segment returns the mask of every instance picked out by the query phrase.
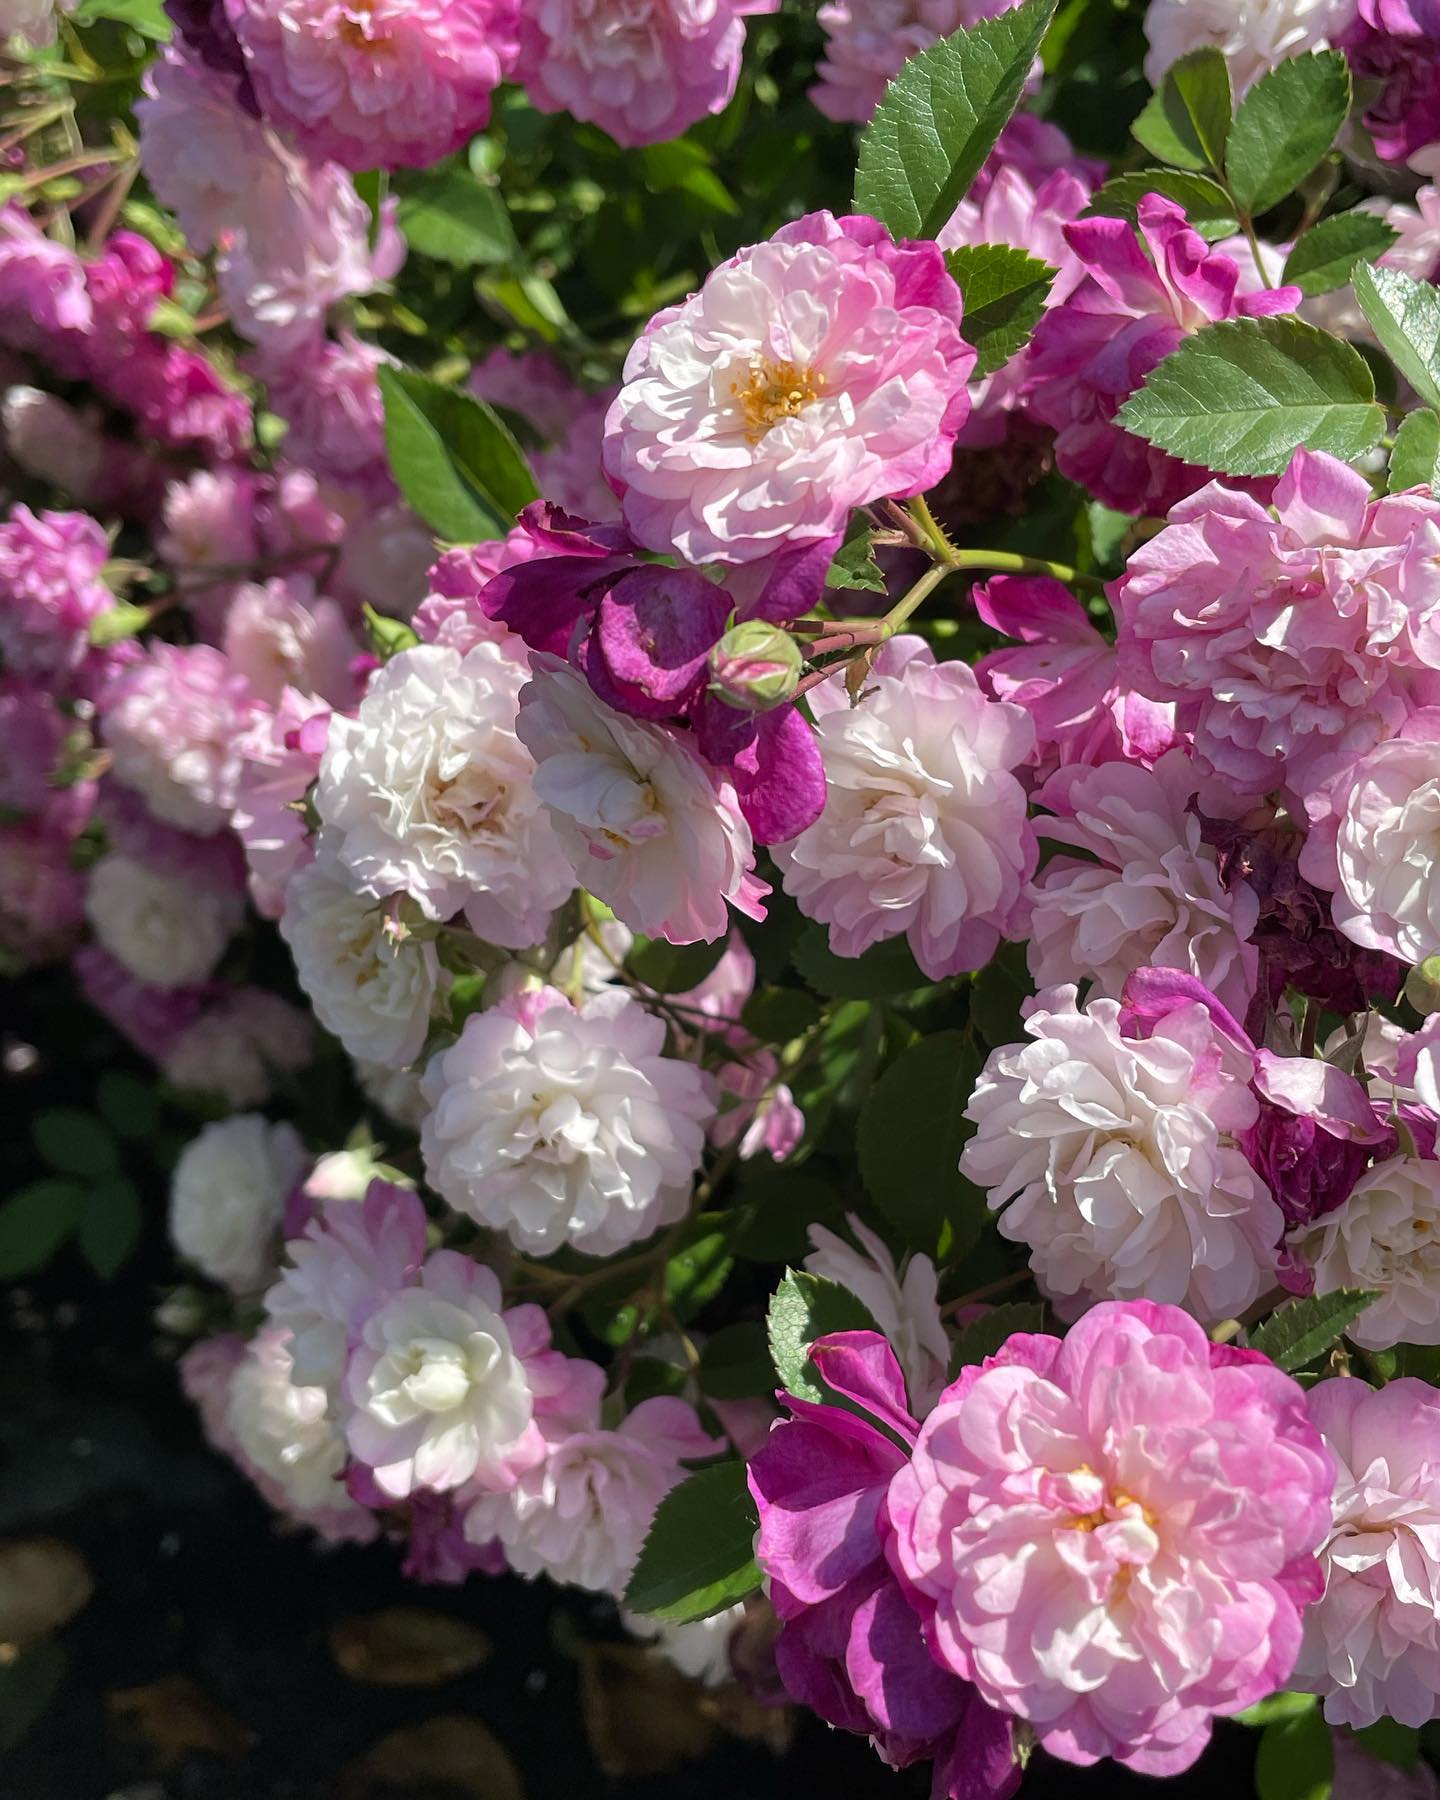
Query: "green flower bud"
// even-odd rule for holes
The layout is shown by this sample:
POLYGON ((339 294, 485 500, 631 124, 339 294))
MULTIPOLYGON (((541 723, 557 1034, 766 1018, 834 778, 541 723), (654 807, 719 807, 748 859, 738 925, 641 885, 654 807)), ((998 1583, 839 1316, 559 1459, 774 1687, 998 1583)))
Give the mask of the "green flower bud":
POLYGON ((803 666, 803 656, 794 639, 780 627, 758 619, 731 627, 713 648, 709 657, 710 691, 725 703, 743 711, 763 711, 783 703, 795 692, 803 666))

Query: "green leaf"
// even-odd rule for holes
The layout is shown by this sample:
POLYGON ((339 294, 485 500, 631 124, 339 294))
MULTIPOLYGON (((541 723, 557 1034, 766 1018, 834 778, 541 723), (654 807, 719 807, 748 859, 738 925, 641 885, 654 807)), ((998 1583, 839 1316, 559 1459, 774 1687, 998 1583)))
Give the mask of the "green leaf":
POLYGON ((823 1404, 830 1394, 810 1368, 809 1351, 815 1340, 835 1332, 855 1330, 879 1330, 872 1316, 859 1298, 838 1283, 801 1271, 787 1270, 770 1303, 767 1326, 770 1355, 779 1386, 799 1399, 823 1404))
POLYGON ((979 1072, 980 1058, 964 1032, 943 1031, 921 1038, 894 1061, 868 1095, 860 1113, 857 1141, 860 1175, 876 1205, 911 1247, 935 1255, 943 1226, 949 1221, 953 1230, 952 1259, 972 1243, 987 1212, 982 1195, 959 1173, 959 1153, 972 1128, 963 1116, 979 1072))
POLYGON ((73 1229, 83 1204, 84 1192, 76 1183, 47 1179, 30 1185, 0 1203, 0 1280, 7 1280, 33 1272, 47 1263, 73 1229))
POLYGON ((139 1240, 143 1222, 140 1199, 134 1183, 121 1176, 98 1182, 86 1195, 76 1234, 78 1248, 101 1279, 110 1280, 128 1259, 139 1240))
POLYGON ((752 1551, 759 1518, 747 1485, 745 1464, 735 1458, 695 1472, 662 1499, 626 1589, 625 1606, 638 1613, 676 1623, 699 1620, 720 1612, 760 1586, 761 1575, 752 1551))
POLYGON ((979 1364, 996 1353, 1011 1336, 1017 1333, 1038 1333, 1044 1328, 1044 1305, 1039 1301, 1010 1303, 991 1308, 960 1331, 953 1344, 948 1373, 952 1381, 963 1367, 979 1364))
POLYGON ((1034 994, 1034 985, 1030 977, 1024 947, 1018 944, 1006 944, 972 980, 970 996, 970 1020, 991 1049, 1023 1042, 1025 1035, 1020 1009, 1024 1001, 1034 994))
POLYGON ((666 1264, 663 1283, 663 1297, 667 1310, 683 1324, 718 1295, 733 1266, 729 1237, 726 1231, 714 1231, 697 1236, 673 1255, 666 1264))
POLYGON ((1225 168, 1231 190, 1238 204, 1253 218, 1286 197, 1327 153, 1348 115, 1351 98, 1351 78, 1345 58, 1336 51, 1324 50, 1285 60, 1261 77, 1249 90, 1237 109, 1229 137, 1225 168))
POLYGON ((1253 1728, 1263 1727, 1277 1721, 1296 1718, 1315 1709, 1319 1705, 1318 1695, 1291 1691, 1279 1691, 1236 1715, 1240 1723, 1253 1728))
POLYGON ((1440 416, 1428 408, 1408 414, 1398 428, 1389 462, 1388 485, 1391 494, 1413 487, 1428 487, 1432 494, 1440 498, 1440 416))
POLYGON ((875 945, 858 958, 841 958, 829 950, 825 927, 811 924, 802 935, 791 954, 795 969, 820 994, 843 999, 873 999, 908 992, 927 985, 927 978, 919 968, 904 938, 889 939, 875 945))
POLYGON ((934 239, 951 217, 1019 101, 1030 68, 1056 8, 1056 0, 1027 0, 1018 8, 955 33, 908 61, 890 86, 861 138, 854 210, 877 217, 899 239, 934 239))
POLYGON ((1350 461, 1372 447, 1384 428, 1384 412, 1376 402, 1371 371, 1353 347, 1333 335, 1288 316, 1223 321, 1192 334, 1152 371, 1116 416, 1122 427, 1186 460, 1220 472, 1249 475, 1282 473, 1299 445, 1350 461))
POLYGON ((363 602, 362 612, 371 646, 376 656, 386 662, 394 655, 418 645, 420 640, 413 628, 403 621, 380 614, 367 602, 363 602))
POLYGON ((518 255, 518 244, 500 191, 477 181, 467 170, 434 170, 407 177, 398 201, 398 223, 412 249, 427 257, 464 267, 508 263, 518 255))
POLYGON ((1382 1762, 1401 1769, 1414 1769, 1420 1763, 1421 1745, 1419 1730, 1384 1716, 1372 1725, 1354 1730, 1354 1736, 1369 1755, 1382 1762))
POLYGON ((1183 207, 1194 230, 1211 242, 1233 235, 1239 228, 1232 202, 1218 184, 1202 174, 1173 170, 1150 169, 1119 175, 1104 183, 1093 196, 1084 215, 1119 216, 1137 224, 1139 202, 1148 194, 1157 193, 1183 207))
POLYGON ((1357 262, 1377 260, 1399 237, 1394 227, 1372 213, 1356 210, 1322 220, 1297 241, 1289 254, 1283 272, 1283 282, 1299 286, 1305 296, 1319 295, 1341 287, 1350 281, 1357 262))
POLYGON ((509 431, 488 406, 466 394, 441 385, 413 371, 382 365, 377 374, 384 404, 386 449, 394 476, 412 507, 439 535, 454 542, 473 542, 502 536, 513 525, 515 514, 539 494, 529 467, 509 431))
POLYGON ((770 1394, 776 1384, 769 1354, 765 1327, 758 1322, 748 1321, 723 1327, 708 1337, 702 1349, 697 1375, 701 1392, 709 1398, 722 1401, 736 1400, 770 1394))
POLYGON ((1161 84, 1130 129, 1140 144, 1163 162, 1188 170, 1221 169, 1232 122, 1232 91, 1225 57, 1216 47, 1206 45, 1183 56, 1168 69, 1161 84))
POLYGON ((37 1151, 52 1167, 65 1173, 94 1178, 112 1173, 118 1165, 118 1151, 113 1137, 102 1121, 95 1115, 73 1107, 58 1107, 38 1113, 32 1121, 31 1134, 37 1151))
POLYGON ((1333 1346, 1346 1329, 1378 1296, 1375 1290, 1344 1289, 1283 1305, 1250 1335, 1250 1347, 1270 1357, 1281 1369, 1290 1372, 1303 1368, 1333 1346))
POLYGON ((982 376, 996 371, 1025 345, 1044 310, 1047 296, 1058 271, 1053 266, 1004 244, 969 245, 946 253, 946 265, 965 297, 961 333, 979 352, 975 375, 982 376))
POLYGON ((736 201, 714 171, 708 151, 692 138, 681 138, 641 148, 639 159, 647 188, 654 192, 680 192, 716 213, 732 216, 740 211, 736 201))
POLYGON ((844 541, 828 567, 825 584, 829 589, 854 589, 882 593, 887 592, 885 579, 876 562, 873 543, 874 529, 864 525, 856 514, 844 541))
POLYGON ((1334 1755, 1331 1731, 1319 1709, 1311 1709, 1295 1717, 1277 1720, 1265 1727, 1258 1746, 1255 1769, 1256 1800, 1328 1800, 1333 1785, 1334 1755))
POLYGON ((129 1140, 146 1140, 160 1129, 161 1113, 154 1089, 148 1082, 121 1071, 107 1070, 100 1074, 96 1089, 96 1109, 106 1125, 119 1137, 129 1140))
POLYGON ((783 1045, 800 1036, 815 1025, 820 1015, 818 1006, 813 996, 797 988, 785 987, 764 987, 755 992, 745 1003, 741 1012, 741 1023, 752 1035, 764 1042, 783 1045))
POLYGON ((740 1220, 733 1246, 738 1255, 752 1261, 778 1263, 802 1261, 811 1249, 807 1229, 814 1223, 839 1224, 846 1206, 846 1197, 836 1181, 822 1181, 811 1174, 761 1161, 753 1161, 743 1167, 735 1191, 740 1220))
POLYGON ((93 647, 104 648, 132 637, 146 628, 155 616, 155 608, 151 605, 119 601, 99 614, 91 621, 87 633, 87 640, 93 647))
POLYGON ((1386 353, 1402 376, 1429 406, 1440 409, 1440 292, 1432 283, 1419 281, 1399 270, 1362 265, 1355 267, 1352 277, 1354 294, 1386 353))
POLYGON ((630 974, 659 994, 683 993, 695 988, 715 969, 725 952, 726 941, 723 937, 715 942, 674 945, 664 940, 638 937, 626 959, 626 966, 630 974))
POLYGON ((70 15, 73 23, 83 26, 102 21, 109 21, 123 25, 154 41, 167 42, 172 34, 172 23, 164 11, 163 0, 81 0, 70 15))

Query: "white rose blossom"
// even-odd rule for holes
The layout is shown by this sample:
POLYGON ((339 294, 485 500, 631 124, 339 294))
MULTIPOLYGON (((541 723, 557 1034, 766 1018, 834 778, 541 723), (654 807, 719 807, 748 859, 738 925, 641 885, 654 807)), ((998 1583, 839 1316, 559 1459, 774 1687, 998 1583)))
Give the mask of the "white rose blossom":
POLYGON ((420 1133, 427 1178, 442 1198, 480 1223, 504 1231, 525 1253, 545 1255, 566 1244, 595 1255, 609 1255, 683 1216, 715 1106, 713 1083, 695 1065, 664 1055, 665 1025, 623 991, 607 990, 577 1009, 552 988, 468 1017, 458 1042, 430 1060, 421 1084, 430 1108, 420 1133))
POLYGON ((227 1425, 237 1447, 260 1473, 275 1483, 296 1513, 361 1511, 343 1486, 346 1445, 321 1387, 294 1384, 287 1332, 268 1326, 253 1339, 231 1380, 227 1425))
POLYGON ((1333 45, 1355 17, 1356 0, 1151 0, 1144 17, 1144 31, 1151 47, 1143 65, 1147 79, 1158 88, 1166 71, 1182 56, 1210 45, 1223 52, 1237 99, 1264 74, 1288 58, 1333 45))
POLYGON ((529 754, 515 735, 516 701, 528 671, 496 643, 483 642, 462 656, 456 650, 423 644, 397 654, 375 675, 354 719, 332 718, 313 801, 322 823, 320 849, 355 890, 378 901, 403 890, 435 921, 463 911, 470 926, 489 942, 524 949, 543 939, 550 915, 575 884, 538 796, 536 774, 529 754))
POLYGON ((883 1240, 852 1213, 846 1223, 862 1248, 857 1249, 821 1225, 810 1225, 808 1235, 814 1249, 802 1265, 810 1273, 838 1283, 860 1299, 893 1349, 903 1371, 913 1412, 920 1418, 929 1412, 945 1385, 951 1346, 937 1304, 937 1272, 929 1256, 916 1252, 906 1258, 903 1277, 883 1240))
POLYGON ((737 1603, 703 1619, 676 1624, 647 1615, 622 1610, 622 1623, 630 1633, 652 1647, 657 1654, 687 1677, 709 1687, 721 1685, 732 1678, 730 1643, 745 1614, 745 1602, 737 1603))
POLYGON ((1234 1139, 1258 1115, 1248 1067, 1231 1066, 1225 1045, 1199 1005, 1181 1007, 1143 1041, 1121 1037, 1117 1001, 1098 998, 1079 1011, 1074 987, 1058 987, 1029 1002, 1025 1025, 1032 1042, 998 1049, 988 1058, 965 1114, 978 1128, 961 1155, 961 1171, 987 1191, 1003 1236, 1031 1247, 1030 1264, 1048 1294, 1074 1311, 1095 1300, 1140 1298, 1185 1306, 1204 1322, 1238 1316, 1271 1284, 1284 1217, 1234 1139))
POLYGON ((412 1063, 420 1053, 429 1028, 433 1002, 443 980, 435 946, 414 933, 401 938, 387 930, 382 901, 356 893, 338 877, 334 863, 327 858, 304 867, 289 881, 279 928, 295 962, 297 977, 322 1025, 336 1037, 351 1056, 392 1070, 412 1063))
POLYGON ((239 1114, 206 1126, 181 1154, 172 1176, 169 1218, 170 1236, 179 1254, 209 1278, 238 1292, 249 1292, 262 1284, 273 1262, 273 1242, 289 1194, 301 1178, 307 1158, 298 1133, 287 1123, 272 1123, 258 1114, 239 1114))
POLYGON ((907 636, 890 640, 880 651, 860 705, 852 705, 840 684, 825 683, 810 695, 827 786, 824 811, 812 826, 772 852, 802 913, 829 926, 830 949, 843 958, 859 957, 875 942, 905 934, 921 970, 936 980, 987 963, 1013 922, 1038 854, 1024 788, 1014 772, 1034 750, 1034 725, 1021 707, 985 696, 968 666, 954 661, 938 665, 923 640, 907 636))
POLYGON ((1399 1343, 1440 1344, 1440 1163, 1404 1155, 1388 1159, 1364 1172, 1341 1207, 1290 1233, 1287 1242, 1297 1261, 1313 1271, 1317 1295, 1344 1289, 1376 1289, 1380 1295, 1345 1331, 1363 1350, 1385 1350, 1399 1343))
POLYGON ((416 1283, 391 1294, 367 1316, 345 1372, 346 1432, 353 1454, 371 1467, 378 1487, 399 1500, 418 1488, 446 1491, 474 1479, 500 1488, 511 1484, 520 1469, 535 1462, 542 1448, 533 1419, 534 1395, 501 1310, 501 1286, 492 1271, 456 1252, 438 1251, 429 1258, 416 1283))
POLYGON ((154 987, 167 989, 202 984, 213 972, 244 913, 243 897, 238 891, 201 886, 119 852, 110 852, 93 865, 86 892, 86 915, 100 944, 132 975, 154 987))
POLYGON ((533 679, 523 692, 516 730, 535 759, 534 790, 548 809, 579 884, 610 906, 626 927, 676 943, 716 940, 729 930, 729 903, 756 916, 752 836, 738 810, 733 789, 666 729, 612 710, 593 693, 587 681, 556 657, 535 655, 533 679))

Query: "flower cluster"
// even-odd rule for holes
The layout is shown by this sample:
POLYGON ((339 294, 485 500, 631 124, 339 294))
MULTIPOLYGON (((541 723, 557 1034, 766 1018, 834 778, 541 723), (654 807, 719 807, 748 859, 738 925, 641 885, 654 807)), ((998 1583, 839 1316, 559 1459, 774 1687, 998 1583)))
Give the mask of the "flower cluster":
POLYGON ((285 1518, 330 1541, 397 1545, 414 1581, 542 1575, 604 1597, 687 1670, 809 1707, 899 1768, 932 1762, 935 1800, 1013 1795, 1028 1751, 1166 1776, 1197 1761, 1213 1726, 1294 1685, 1344 1728, 1440 1713, 1440 923, 1440 524, 1433 313, 1440 229, 1440 175, 1440 21, 1422 0, 1154 0, 1144 13, 1076 0, 1042 50, 1005 0, 834 0, 808 20, 765 0, 170 0, 172 39, 110 88, 139 95, 102 146, 72 99, 93 27, 27 1, 4 14, 15 110, 0 223, 0 971, 67 980, 185 1129, 165 1158, 175 1282, 159 1311, 205 1435, 285 1518), (1147 174, 1086 96, 1140 109, 1139 63, 1160 94, 1136 135, 1178 166, 1147 174), (861 125, 857 211, 835 199, 861 125))

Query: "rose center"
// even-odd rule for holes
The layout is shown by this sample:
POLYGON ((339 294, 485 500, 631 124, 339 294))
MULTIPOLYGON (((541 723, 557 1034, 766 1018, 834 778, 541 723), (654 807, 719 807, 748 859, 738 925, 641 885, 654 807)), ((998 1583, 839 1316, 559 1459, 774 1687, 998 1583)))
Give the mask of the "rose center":
POLYGON ((798 417, 805 408, 817 399, 825 384, 824 375, 814 369, 798 367, 793 363, 760 356, 751 359, 747 379, 731 381, 730 392, 742 418, 744 435, 752 443, 758 443, 781 419, 798 417))

